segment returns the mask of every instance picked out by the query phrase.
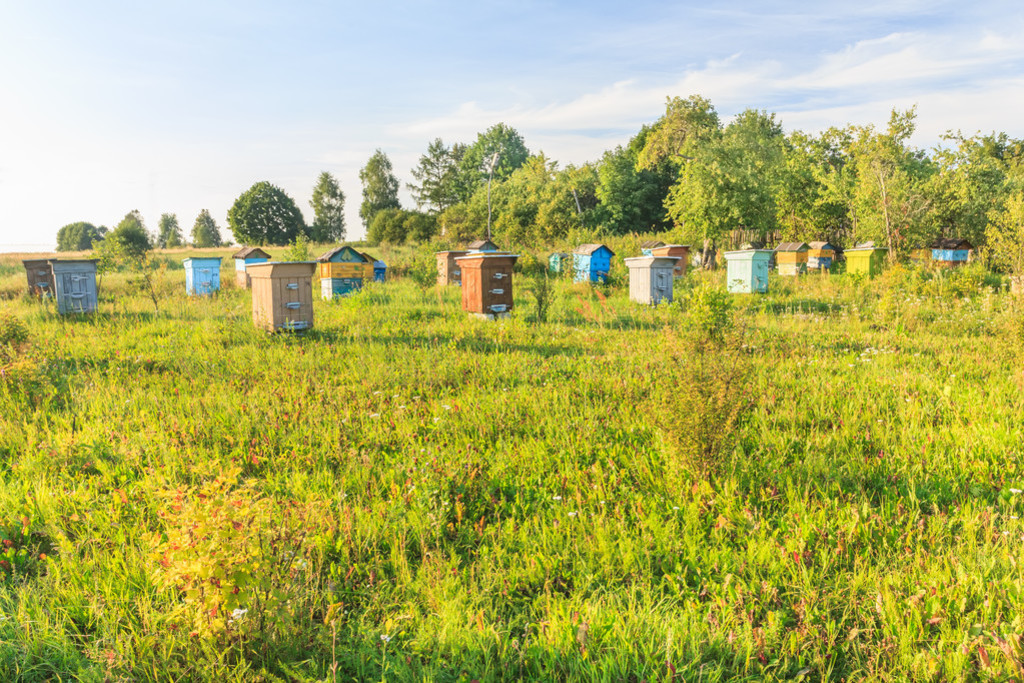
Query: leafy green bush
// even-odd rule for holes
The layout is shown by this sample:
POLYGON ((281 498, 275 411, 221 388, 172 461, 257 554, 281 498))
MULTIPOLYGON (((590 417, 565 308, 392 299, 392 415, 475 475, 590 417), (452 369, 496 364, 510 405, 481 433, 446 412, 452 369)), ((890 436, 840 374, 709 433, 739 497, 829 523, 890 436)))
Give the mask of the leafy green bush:
POLYGON ((27 326, 17 317, 10 313, 4 312, 0 314, 0 346, 19 346, 27 342, 29 338, 29 334, 27 326))
POLYGON ((725 337, 733 328, 733 297, 723 288, 704 283, 686 292, 679 300, 681 307, 686 311, 688 319, 693 329, 706 338, 717 343, 724 341, 725 337))

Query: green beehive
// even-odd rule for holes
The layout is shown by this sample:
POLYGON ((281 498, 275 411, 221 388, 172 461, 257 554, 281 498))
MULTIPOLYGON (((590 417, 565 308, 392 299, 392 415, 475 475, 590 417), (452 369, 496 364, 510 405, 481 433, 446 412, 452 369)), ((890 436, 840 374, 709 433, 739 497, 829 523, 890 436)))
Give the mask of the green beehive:
POLYGON ((861 273, 872 279, 884 270, 888 249, 875 246, 873 242, 868 242, 846 250, 845 255, 848 273, 861 273))

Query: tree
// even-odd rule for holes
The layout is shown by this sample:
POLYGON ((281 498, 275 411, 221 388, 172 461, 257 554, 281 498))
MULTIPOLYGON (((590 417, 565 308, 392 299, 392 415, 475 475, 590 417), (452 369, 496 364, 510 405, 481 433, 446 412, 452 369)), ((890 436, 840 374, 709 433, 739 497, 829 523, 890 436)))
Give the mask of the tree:
POLYGON ((849 139, 833 129, 816 138, 797 130, 788 137, 784 149, 780 180, 776 197, 777 220, 784 239, 798 241, 824 239, 834 243, 842 243, 850 230, 849 193, 836 192, 830 181, 844 178, 849 157, 844 142, 849 139))
POLYGON ((138 210, 133 210, 126 215, 110 234, 107 239, 116 243, 124 252, 128 258, 140 258, 154 247, 149 233, 146 231, 142 217, 138 210))
POLYGON ((663 231, 671 227, 664 206, 668 191, 676 177, 676 166, 667 158, 662 158, 646 167, 639 166, 639 156, 652 129, 645 125, 626 147, 618 147, 614 150, 606 152, 597 168, 598 182, 595 193, 600 202, 599 220, 610 234, 625 234, 631 232, 663 231))
POLYGON ((466 152, 466 145, 456 144, 449 149, 439 137, 428 145, 427 152, 421 156, 417 167, 411 170, 411 174, 418 184, 406 184, 419 208, 427 207, 430 213, 436 215, 458 202, 463 193, 460 182, 460 162, 466 152))
POLYGON ((403 244, 406 239, 406 212, 398 208, 391 207, 382 209, 376 212, 367 232, 366 240, 372 244, 388 243, 393 244, 403 244))
POLYGON ((762 111, 748 110, 741 113, 721 133, 705 135, 698 145, 688 145, 682 158, 678 180, 671 189, 666 204, 669 216, 693 237, 704 241, 704 268, 713 267, 712 256, 719 242, 729 231, 737 229, 755 230, 763 237, 777 227, 777 207, 775 201, 780 186, 784 139, 781 127, 773 115, 762 111))
POLYGON ((161 215, 158 230, 156 244, 157 248, 175 248, 184 246, 184 241, 176 214, 165 213, 161 215))
POLYGON ((665 114, 656 123, 653 129, 645 138, 643 147, 639 150, 637 163, 640 168, 651 169, 666 159, 676 164, 692 159, 695 152, 710 140, 716 138, 721 128, 719 117, 711 102, 700 95, 693 95, 688 98, 667 98, 665 114))
POLYGON ((1024 192, 1017 190, 1005 203, 1001 209, 992 209, 989 214, 989 222, 985 234, 993 262, 1016 278, 1024 277, 1024 192))
POLYGON ((310 205, 314 211, 314 221, 310 231, 310 236, 313 242, 323 243, 344 241, 346 237, 345 214, 344 216, 345 197, 336 179, 328 172, 324 171, 320 175, 312 194, 310 205))
POLYGON ((281 189, 266 181, 256 183, 248 190, 238 197, 228 213, 228 222, 236 243, 254 245, 286 245, 294 241, 299 234, 306 234, 307 230, 301 212, 290 197, 281 189))
POLYGON ((198 215, 193 225, 191 232, 191 237, 193 246, 199 248, 211 248, 223 246, 223 241, 218 226, 207 209, 203 209, 198 215))
POLYGON ((104 238, 101 232, 94 226, 87 222, 77 222, 63 226, 57 233, 57 251, 86 251, 94 248, 94 244, 104 238))
POLYGON ((407 240, 412 240, 418 242, 426 242, 432 239, 437 231, 437 217, 426 213, 407 211, 403 226, 405 234, 407 240))
POLYGON ((383 151, 377 149, 360 172, 359 176, 362 184, 363 192, 363 200, 361 204, 359 213, 365 227, 369 230, 377 213, 385 209, 401 209, 398 197, 399 181, 393 172, 390 160, 383 151))
POLYGON ((892 111, 888 128, 884 133, 877 133, 873 126, 860 127, 852 147, 856 176, 853 194, 853 205, 857 215, 856 237, 858 241, 872 240, 884 244, 889 250, 889 258, 894 261, 917 242, 933 238, 927 219, 931 203, 925 191, 925 183, 934 170, 934 165, 921 151, 908 147, 907 143, 915 128, 916 112, 913 108, 904 112, 892 111))
POLYGON ((525 163, 530 154, 520 134, 513 128, 501 123, 497 123, 483 133, 478 134, 476 141, 466 149, 459 163, 462 200, 466 200, 481 185, 487 181, 489 175, 486 164, 495 154, 499 155, 493 170, 493 181, 503 181, 525 163))

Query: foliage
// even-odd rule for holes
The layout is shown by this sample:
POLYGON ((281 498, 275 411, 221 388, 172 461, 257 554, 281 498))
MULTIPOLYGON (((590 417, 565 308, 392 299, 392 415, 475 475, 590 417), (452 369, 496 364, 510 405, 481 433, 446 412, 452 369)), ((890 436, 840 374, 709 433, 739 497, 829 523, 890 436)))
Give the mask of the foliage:
POLYGON ((419 209, 426 207, 431 214, 435 215, 454 205, 466 194, 466 190, 462 185, 462 176, 460 170, 460 163, 466 151, 466 145, 457 143, 448 148, 439 137, 429 144, 426 153, 420 157, 418 164, 410 173, 416 181, 407 185, 419 209))
POLYGON ((24 322, 20 318, 9 312, 0 312, 0 347, 19 346, 27 342, 29 338, 29 333, 28 328, 24 322))
POLYGON ((402 227, 403 229, 406 241, 426 242, 432 239, 436 233, 437 229, 437 221, 434 216, 416 211, 406 211, 402 227))
POLYGON ((465 149, 459 161, 461 189, 463 193, 461 199, 465 201, 482 186, 486 185, 489 175, 486 164, 497 154, 497 160, 493 170, 493 179, 499 182, 507 178, 527 161, 530 154, 521 135, 513 128, 502 123, 497 123, 484 132, 478 134, 476 141, 465 149))
POLYGON ((178 220, 175 214, 163 213, 160 218, 156 242, 155 246, 158 248, 178 248, 184 246, 184 241, 178 220))
POLYGON ((209 248, 225 246, 219 228, 207 209, 202 209, 198 215, 193 225, 191 232, 192 245, 197 248, 209 248))
POLYGON ((127 214, 108 236, 106 240, 115 243, 127 258, 132 259, 141 258, 154 247, 149 234, 145 227, 141 214, 138 210, 133 210, 127 214))
POLYGON ((546 323, 551 305, 554 292, 546 267, 523 270, 528 279, 527 287, 533 299, 533 311, 535 320, 540 323, 546 323))
POLYGON ((160 514, 164 527, 164 535, 154 535, 152 541, 155 582, 160 588, 180 594, 182 608, 172 619, 182 619, 198 636, 215 636, 227 633, 252 637, 272 627, 287 628, 299 609, 298 594, 311 571, 312 556, 306 547, 310 512, 306 506, 261 495, 251 483, 238 483, 238 470, 231 470, 206 483, 196 486, 172 488, 159 493, 164 504, 160 514))
POLYGON ((336 179, 329 172, 325 171, 320 174, 309 205, 313 208, 315 218, 310 230, 310 237, 312 241, 318 243, 341 242, 346 239, 345 215, 344 213, 345 197, 336 179))
POLYGON ((57 251, 63 252, 74 251, 85 251, 93 249, 95 243, 103 239, 106 228, 99 229, 87 222, 76 222, 63 226, 57 233, 57 251))
POLYGON ((985 235, 989 250, 989 257, 994 263, 1014 276, 1024 276, 1024 191, 1018 191, 1007 199, 1002 209, 990 211, 985 235))
POLYGON ((365 228, 369 231, 378 212, 387 209, 393 209, 397 210, 401 208, 398 196, 399 182, 392 170, 392 165, 390 160, 382 150, 377 149, 360 172, 359 176, 362 184, 362 200, 359 213, 365 228))
POLYGON ((678 299, 681 306, 687 313, 687 320, 697 334, 715 344, 722 344, 734 328, 733 296, 723 288, 704 283, 690 289, 678 299))
POLYGON ((236 243, 252 245, 285 245, 291 243, 300 234, 306 234, 307 230, 301 212, 290 197, 281 189, 266 181, 256 182, 252 187, 237 198, 228 213, 228 223, 236 243))
POLYGON ((663 203, 676 176, 675 166, 670 159, 664 158, 649 167, 639 167, 639 155, 646 145, 646 141, 652 130, 646 126, 630 142, 626 147, 618 147, 613 151, 606 152, 597 168, 599 183, 596 188, 596 196, 600 203, 600 220, 610 234, 626 234, 632 232, 659 232, 670 227, 663 203))
POLYGON ((283 259, 284 261, 300 262, 309 261, 312 259, 309 247, 310 241, 305 235, 300 234, 293 241, 283 259))
POLYGON ((401 244, 406 241, 406 212, 398 208, 386 208, 376 212, 367 232, 366 238, 369 243, 377 245, 382 243, 401 244))

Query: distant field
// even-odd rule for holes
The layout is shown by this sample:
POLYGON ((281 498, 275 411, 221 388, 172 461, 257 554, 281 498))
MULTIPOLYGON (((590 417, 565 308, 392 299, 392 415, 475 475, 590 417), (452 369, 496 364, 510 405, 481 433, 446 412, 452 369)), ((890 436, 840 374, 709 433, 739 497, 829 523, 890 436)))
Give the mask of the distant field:
MULTIPOLYGON (((653 413, 676 390, 684 407, 699 358, 672 357, 680 342, 705 332, 701 295, 724 285, 723 273, 691 274, 676 287, 683 304, 647 309, 629 302, 621 271, 613 284, 598 288, 556 280, 547 322, 538 322, 526 278, 518 278, 514 318, 496 323, 471 320, 460 310, 458 288, 439 290, 400 277, 337 302, 316 302, 316 329, 300 336, 267 335, 252 328, 249 293, 235 288, 225 269, 225 291, 208 301, 185 298, 183 271, 170 267, 161 277, 160 313, 119 274, 105 275, 97 315, 65 318, 21 294, 23 274, 14 256, 0 257, 0 334, 13 343, 0 345, 0 591, 0 680, 181 681, 521 680, 525 681, 1020 680, 1024 625, 1024 304, 978 266, 942 276, 900 268, 870 282, 844 275, 773 279, 768 296, 732 296, 736 330, 729 334, 751 390, 737 441, 703 477, 671 447, 672 421, 653 413)), ((398 267, 414 257, 411 249, 386 256, 398 267)))

